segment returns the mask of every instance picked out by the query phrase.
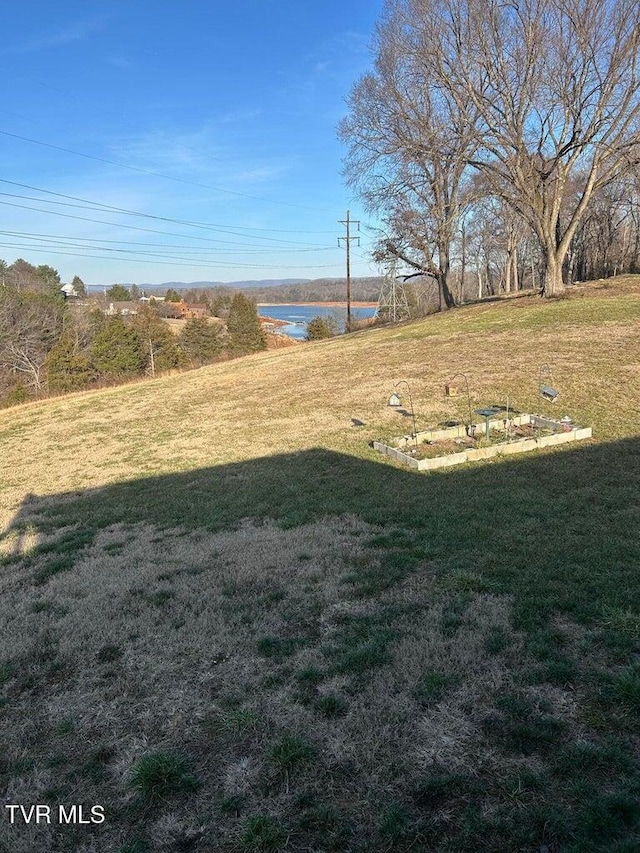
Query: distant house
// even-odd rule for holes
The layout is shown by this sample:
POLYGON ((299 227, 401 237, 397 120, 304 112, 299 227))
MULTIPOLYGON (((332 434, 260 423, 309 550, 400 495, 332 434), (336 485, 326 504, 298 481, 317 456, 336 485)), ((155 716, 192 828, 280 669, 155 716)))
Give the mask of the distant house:
POLYGON ((77 298, 79 295, 75 289, 72 284, 63 284, 60 289, 65 299, 72 298, 77 298))
POLYGON ((108 303, 108 307, 103 312, 109 316, 119 315, 124 316, 138 314, 140 310, 149 304, 154 307, 160 317, 167 319, 180 319, 203 318, 209 315, 208 306, 204 303, 193 303, 158 301, 154 302, 150 300, 142 299, 138 301, 113 301, 108 303))
POLYGON ((113 302, 110 302, 108 307, 104 313, 110 316, 117 315, 137 315, 140 306, 138 302, 132 301, 117 301, 113 302))
POLYGON ((207 317, 208 313, 208 306, 203 303, 165 302, 158 306, 158 313, 163 317, 170 319, 186 319, 207 317))

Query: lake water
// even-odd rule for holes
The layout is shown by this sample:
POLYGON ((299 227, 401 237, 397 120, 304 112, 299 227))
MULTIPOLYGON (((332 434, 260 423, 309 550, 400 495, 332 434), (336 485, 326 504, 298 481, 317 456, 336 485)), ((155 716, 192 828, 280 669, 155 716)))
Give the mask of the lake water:
MULTIPOLYGON (((302 339, 306 337, 308 323, 317 316, 336 318, 340 331, 343 331, 346 323, 346 307, 336 307, 316 305, 280 304, 278 305, 258 306, 258 312, 260 316, 287 321, 287 325, 278 328, 278 332, 286 334, 297 339, 302 339)), ((374 317, 375 307, 352 307, 351 311, 353 319, 364 319, 374 317)))

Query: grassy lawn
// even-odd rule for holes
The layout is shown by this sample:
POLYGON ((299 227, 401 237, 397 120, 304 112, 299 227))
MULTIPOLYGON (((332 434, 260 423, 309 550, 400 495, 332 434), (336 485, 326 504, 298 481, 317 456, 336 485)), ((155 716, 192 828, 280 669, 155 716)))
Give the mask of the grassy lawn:
POLYGON ((0 626, 0 778, 7 803, 102 804, 107 812, 103 825, 74 827, 1 825, 0 850, 141 853, 156 851, 523 851, 629 853, 640 849, 640 279, 631 277, 577 287, 569 299, 544 301, 527 298, 474 306, 411 324, 265 354, 150 382, 37 403, 0 413, 4 476, 0 489, 3 517, 0 626), (550 363, 560 396, 552 411, 594 428, 593 442, 421 475, 394 466, 370 449, 367 442, 411 431, 411 421, 385 405, 394 382, 409 381, 420 429, 464 415, 467 400, 444 398, 444 381, 460 370, 468 375, 474 408, 509 401, 520 411, 538 411, 538 367, 550 363))

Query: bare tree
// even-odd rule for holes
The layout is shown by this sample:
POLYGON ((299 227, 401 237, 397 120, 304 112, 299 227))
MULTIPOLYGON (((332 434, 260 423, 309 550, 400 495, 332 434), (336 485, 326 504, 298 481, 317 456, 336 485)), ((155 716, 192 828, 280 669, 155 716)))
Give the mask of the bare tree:
POLYGON ((459 223, 461 193, 474 143, 469 124, 469 110, 461 111, 456 101, 443 95, 429 63, 424 61, 422 35, 406 17, 405 4, 399 3, 389 5, 375 37, 375 72, 365 75, 355 86, 348 100, 350 112, 339 127, 339 136, 349 147, 345 163, 347 181, 357 189, 369 210, 379 215, 385 225, 377 246, 376 259, 380 261, 393 257, 400 259, 413 270, 430 276, 438 283, 440 308, 450 307, 454 302, 448 279, 451 265, 451 248, 459 223))
POLYGON ((513 3, 496 0, 406 0, 408 14, 429 37, 438 83, 474 127, 478 148, 471 162, 488 179, 493 191, 530 225, 539 243, 544 264, 542 291, 553 296, 563 289, 562 268, 572 239, 594 193, 627 169, 638 157, 640 10, 637 0, 519 0, 513 3), (574 189, 571 178, 580 172, 583 182, 569 210, 567 202, 574 189))
POLYGON ((580 280, 637 271, 640 256, 640 191, 638 172, 626 175, 594 193, 588 212, 580 224, 573 239, 570 252, 571 270, 580 280))
POLYGON ((5 287, 0 294, 0 370, 15 377, 21 377, 36 395, 43 390, 45 381, 44 368, 47 355, 62 331, 65 308, 62 299, 32 292, 22 292, 5 287))

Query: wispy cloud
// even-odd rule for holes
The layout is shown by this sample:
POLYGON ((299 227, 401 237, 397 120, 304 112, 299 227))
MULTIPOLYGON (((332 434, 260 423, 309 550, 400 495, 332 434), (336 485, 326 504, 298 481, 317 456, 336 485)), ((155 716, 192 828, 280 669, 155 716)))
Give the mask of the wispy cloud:
MULTIPOLYGON (((291 169, 291 157, 277 156, 258 157, 245 151, 242 145, 238 145, 236 133, 229 134, 222 132, 241 117, 226 115, 200 129, 189 132, 178 130, 171 132, 166 130, 149 132, 120 138, 111 144, 111 153, 114 160, 157 173, 199 182, 210 183, 233 190, 246 190, 257 189, 281 178, 291 169)), ((248 112, 242 116, 242 121, 250 121, 248 112)))
POLYGON ((89 18, 70 22, 56 30, 32 38, 16 44, 6 50, 6 53, 21 54, 35 53, 44 50, 64 46, 85 40, 103 28, 105 21, 105 16, 94 16, 89 18))
POLYGON ((354 68, 359 69, 370 61, 369 47, 371 39, 370 34, 349 30, 339 32, 314 47, 316 48, 307 56, 314 74, 321 75, 329 73, 339 75, 352 73, 354 68))
POLYGON ((106 62, 116 68, 121 69, 128 69, 133 67, 134 63, 130 60, 122 56, 118 55, 115 55, 107 57, 106 62))
POLYGON ((219 125, 249 125, 259 118, 261 114, 261 110, 254 108, 244 108, 227 112, 217 116, 215 121, 219 125))

